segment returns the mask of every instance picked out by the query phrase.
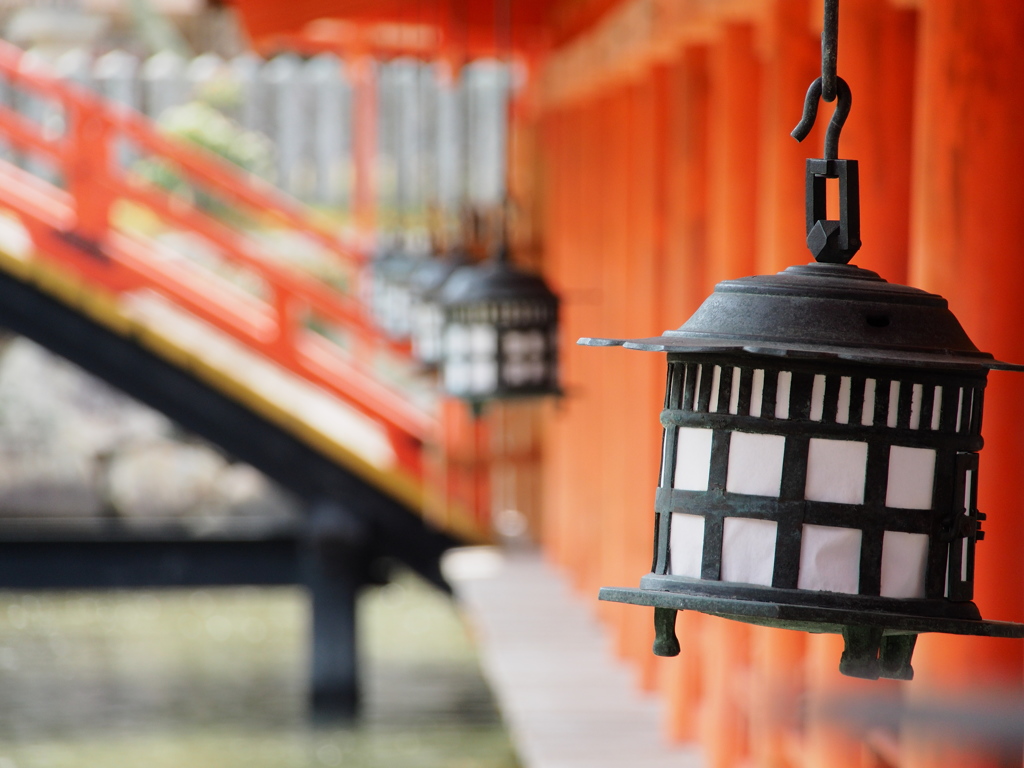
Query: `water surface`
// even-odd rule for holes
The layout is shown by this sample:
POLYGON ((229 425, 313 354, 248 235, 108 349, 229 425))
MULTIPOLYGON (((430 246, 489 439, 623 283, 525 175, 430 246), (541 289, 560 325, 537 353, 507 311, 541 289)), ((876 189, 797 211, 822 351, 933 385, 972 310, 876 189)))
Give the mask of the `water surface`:
POLYGON ((308 607, 304 592, 293 588, 86 593, 0 593, 0 768, 305 768, 324 765, 352 768, 516 768, 514 753, 479 669, 467 633, 447 598, 412 577, 403 575, 394 584, 367 592, 360 607, 361 642, 364 653, 365 714, 356 726, 312 724, 306 716, 308 607))

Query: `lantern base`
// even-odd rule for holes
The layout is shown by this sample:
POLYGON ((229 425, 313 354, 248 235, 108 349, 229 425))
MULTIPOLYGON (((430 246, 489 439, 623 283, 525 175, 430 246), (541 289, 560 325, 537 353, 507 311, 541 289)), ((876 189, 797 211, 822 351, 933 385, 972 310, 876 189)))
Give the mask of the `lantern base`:
MULTIPOLYGON (((839 669, 843 675, 870 679, 886 678, 908 680, 914 676, 910 663, 917 634, 928 632, 1010 638, 1024 638, 1024 624, 944 616, 913 615, 914 601, 888 601, 906 604, 907 613, 872 610, 859 607, 835 607, 683 592, 678 584, 675 591, 602 587, 599 600, 654 607, 657 639, 654 648, 656 655, 678 655, 679 648, 674 629, 676 611, 689 610, 756 625, 810 632, 838 634, 844 636, 845 646, 839 669)), ((786 593, 792 590, 771 590, 777 593, 786 593)), ((806 593, 819 596, 832 593, 806 593)))

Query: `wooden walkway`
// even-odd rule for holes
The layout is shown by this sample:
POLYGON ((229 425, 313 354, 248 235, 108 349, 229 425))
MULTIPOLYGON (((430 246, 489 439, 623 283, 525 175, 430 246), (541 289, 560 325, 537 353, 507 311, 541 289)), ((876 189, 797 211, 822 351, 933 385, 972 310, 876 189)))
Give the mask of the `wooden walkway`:
POLYGON ((572 591, 564 579, 536 553, 505 553, 488 547, 457 550, 446 559, 445 570, 476 633, 484 672, 494 690, 524 768, 700 768, 704 764, 696 747, 669 745, 662 728, 663 714, 658 698, 640 693, 627 666, 613 656, 607 636, 594 617, 594 607, 572 591))

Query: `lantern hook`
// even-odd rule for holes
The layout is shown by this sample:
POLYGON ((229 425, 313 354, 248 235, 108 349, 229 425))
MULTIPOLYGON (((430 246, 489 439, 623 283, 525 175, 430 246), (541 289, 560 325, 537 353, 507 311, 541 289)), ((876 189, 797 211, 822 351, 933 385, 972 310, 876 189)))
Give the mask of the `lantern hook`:
MULTIPOLYGON (((836 77, 837 95, 837 104, 826 133, 824 152, 824 160, 837 160, 839 141, 842 130, 849 115, 852 103, 852 94, 848 85, 842 77, 836 77)), ((809 134, 816 120, 819 100, 823 98, 823 85, 822 78, 817 78, 808 89, 805 99, 802 119, 790 134, 801 143, 809 134)))

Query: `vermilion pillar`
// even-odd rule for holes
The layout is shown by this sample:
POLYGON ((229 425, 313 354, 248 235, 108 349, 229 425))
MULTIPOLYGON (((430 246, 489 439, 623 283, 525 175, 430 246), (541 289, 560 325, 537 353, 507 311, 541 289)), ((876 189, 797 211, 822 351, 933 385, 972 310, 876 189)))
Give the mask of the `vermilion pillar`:
MULTIPOLYGON (((755 44, 755 29, 748 24, 725 23, 711 47, 709 59, 709 97, 707 256, 701 291, 707 296, 718 281, 752 274, 756 271, 757 223, 759 192, 760 87, 761 67, 755 44)), ((721 619, 701 617, 701 659, 706 683, 701 705, 699 734, 709 768, 727 768, 744 763, 749 749, 748 735, 750 632, 748 625, 721 619)))
MULTIPOLYGON (((841 9, 838 72, 850 85, 853 96, 852 112, 842 133, 840 157, 859 160, 861 192, 861 234, 864 245, 853 261, 855 265, 874 270, 891 282, 905 283, 907 279, 914 81, 916 46, 916 11, 895 8, 891 0, 843 0, 841 9)), ((823 116, 831 116, 830 107, 823 111, 823 116)), ((807 147, 820 153, 821 147, 807 147)))
POLYGON ((704 285, 705 292, 710 292, 718 281, 755 274, 756 269, 757 230, 759 190, 760 86, 761 68, 755 47, 755 29, 746 24, 725 24, 711 49, 710 64, 710 121, 708 189, 708 255, 704 285))
MULTIPOLYGON (((706 261, 708 122, 708 50, 702 46, 687 46, 670 64, 667 74, 665 190, 665 260, 661 282, 663 314, 657 331, 679 327, 699 305, 704 297, 703 278, 706 261)), ((696 741, 699 734, 699 712, 703 687, 703 670, 700 637, 705 618, 689 610, 678 614, 677 629, 682 652, 666 666, 664 685, 669 704, 669 734, 678 740, 696 741)), ((653 526, 652 494, 647 494, 647 524, 653 526)), ((656 423, 658 412, 656 408, 646 417, 656 423)), ((651 613, 644 611, 644 620, 651 621, 651 613)), ((664 357, 658 355, 659 363, 664 364, 664 357)))
MULTIPOLYGON (((771 0, 767 5, 761 31, 762 67, 762 110, 760 152, 760 206, 758 218, 759 247, 757 257, 757 273, 770 273, 810 260, 805 245, 804 198, 804 176, 805 158, 821 156, 820 125, 800 146, 788 134, 802 114, 804 92, 813 80, 820 75, 820 43, 809 27, 810 5, 806 0, 771 0)), ((783 768, 789 765, 786 754, 789 725, 785 716, 803 690, 804 633, 755 627, 751 629, 751 662, 750 749, 752 762, 760 768, 783 768)))
POLYGON ((816 129, 800 145, 788 134, 801 118, 805 93, 812 81, 821 74, 820 41, 810 29, 811 7, 808 0, 767 0, 759 43, 762 51, 762 112, 759 154, 761 202, 757 222, 758 240, 757 273, 772 273, 794 264, 804 263, 811 258, 805 246, 806 231, 804 213, 805 158, 822 155, 823 125, 831 115, 831 107, 820 110, 816 129))
MULTIPOLYGON (((626 138, 629 148, 626 189, 624 258, 626 281, 619 292, 626 305, 623 333, 642 335, 661 328, 662 298, 659 291, 664 258, 657 237, 662 204, 659 193, 659 176, 664 172, 665 146, 659 121, 666 97, 659 67, 650 69, 628 86, 629 124, 626 138), (637 296, 650 297, 644 301, 635 301, 637 296)), ((619 507, 619 571, 612 583, 632 583, 650 567, 653 538, 650 510, 650 489, 658 484, 662 430, 658 417, 664 398, 665 365, 661 356, 626 353, 630 359, 623 360, 624 394, 617 407, 623 418, 622 428, 634 430, 630 450, 617 470, 625 476, 624 497, 619 507)), ((628 610, 621 615, 620 649, 639 665, 641 684, 648 689, 654 686, 655 658, 651 652, 654 637, 652 621, 646 611, 628 610)))
MULTIPOLYGON (((976 344, 1005 360, 1024 361, 1024 323, 1020 322, 1024 292, 1024 261, 1021 257, 1020 221, 1024 206, 1024 140, 1024 102, 1019 98, 1024 69, 1019 43, 1024 37, 1024 5, 996 0, 946 0, 922 4, 916 132, 911 275, 913 283, 943 294, 976 344)), ((986 618, 1022 620, 1021 553, 1024 549, 1024 471, 1024 376, 993 373, 986 395, 983 449, 979 473, 979 508, 987 514, 986 539, 977 546, 976 601, 986 618)), ((919 677, 913 688, 914 697, 957 704, 964 689, 1009 688, 1019 693, 1023 669, 1021 641, 926 636, 921 642, 914 662, 919 677)), ((917 740, 908 749, 908 767, 941 766, 996 765, 982 754, 951 754, 950 745, 917 740)), ((1021 764, 1019 751, 997 764, 1021 764)))

